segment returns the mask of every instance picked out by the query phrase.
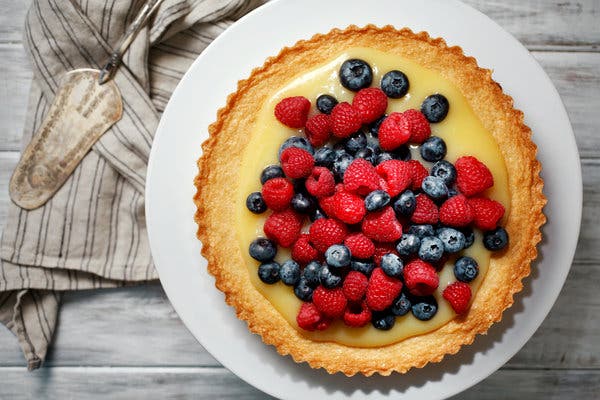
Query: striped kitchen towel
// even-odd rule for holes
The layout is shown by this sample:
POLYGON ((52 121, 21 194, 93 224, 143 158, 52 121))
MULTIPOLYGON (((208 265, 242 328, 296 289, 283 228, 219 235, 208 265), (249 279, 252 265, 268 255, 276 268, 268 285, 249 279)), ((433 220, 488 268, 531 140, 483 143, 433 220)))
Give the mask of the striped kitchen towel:
MULTIPOLYGON (((165 0, 128 51, 114 79, 123 97, 123 118, 101 137, 67 181, 46 205, 30 212, 10 204, 0 247, 0 320, 17 336, 30 369, 40 368, 56 327, 61 291, 113 287, 156 279, 147 238, 144 213, 144 182, 148 157, 160 114, 176 85, 193 60, 207 45, 236 19, 259 5, 265 0, 165 0)), ((23 139, 24 146, 42 122, 63 75, 70 70, 83 67, 100 68, 145 0, 33 0, 26 18, 24 33, 27 50, 34 72, 23 139)))

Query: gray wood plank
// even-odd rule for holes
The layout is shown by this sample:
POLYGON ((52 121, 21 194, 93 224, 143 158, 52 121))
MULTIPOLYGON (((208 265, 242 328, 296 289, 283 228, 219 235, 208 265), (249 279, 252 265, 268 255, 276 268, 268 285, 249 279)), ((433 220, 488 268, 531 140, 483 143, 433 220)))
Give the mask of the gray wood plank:
POLYGON ((2 121, 2 127, 0 135, 0 151, 5 150, 20 150, 20 140, 25 119, 30 84, 32 77, 32 70, 22 45, 18 44, 0 44, 0 121, 2 121))
POLYGON ((22 0, 18 1, 8 0, 0 0, 0 9, 2 9, 2 13, 0 13, 0 43, 21 42, 22 40, 22 34, 26 12, 31 2, 30 0, 22 0))

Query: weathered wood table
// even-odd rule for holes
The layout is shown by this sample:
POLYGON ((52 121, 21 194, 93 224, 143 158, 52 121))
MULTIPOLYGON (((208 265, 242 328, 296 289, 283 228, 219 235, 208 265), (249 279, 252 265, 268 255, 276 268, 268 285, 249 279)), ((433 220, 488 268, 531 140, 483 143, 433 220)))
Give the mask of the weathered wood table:
MULTIPOLYGON (((526 346, 501 369, 487 379, 456 398, 479 399, 517 398, 534 399, 591 399, 600 396, 600 259, 600 83, 600 0, 559 1, 507 0, 498 1, 466 1, 488 15, 524 43, 550 76, 562 96, 575 131, 582 161, 584 189, 583 220, 577 253, 563 291, 549 316, 526 346)), ((73 293, 65 295, 55 342, 43 369, 28 374, 17 341, 8 330, 0 327, 0 399, 47 398, 106 398, 110 399, 151 398, 233 398, 258 399, 267 397, 225 369, 203 349, 187 331, 172 308, 160 286, 156 284, 123 289, 73 293)), ((23 124, 31 73, 22 45, 22 27, 28 2, 0 0, 0 159, 0 231, 6 217, 8 179, 17 161, 21 129, 23 124)))

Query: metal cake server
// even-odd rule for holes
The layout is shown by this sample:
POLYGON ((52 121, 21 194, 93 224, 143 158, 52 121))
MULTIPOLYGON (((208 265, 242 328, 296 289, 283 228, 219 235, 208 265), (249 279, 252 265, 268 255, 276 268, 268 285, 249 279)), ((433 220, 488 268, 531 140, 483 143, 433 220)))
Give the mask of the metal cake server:
POLYGON ((14 203, 25 209, 34 209, 46 203, 64 183, 93 145, 113 124, 121 119, 123 108, 120 92, 112 79, 122 60, 124 54, 140 31, 163 0, 149 0, 142 8, 130 25, 109 58, 102 70, 86 68, 78 69, 68 72, 63 78, 45 119, 24 151, 9 183, 10 196, 14 203))

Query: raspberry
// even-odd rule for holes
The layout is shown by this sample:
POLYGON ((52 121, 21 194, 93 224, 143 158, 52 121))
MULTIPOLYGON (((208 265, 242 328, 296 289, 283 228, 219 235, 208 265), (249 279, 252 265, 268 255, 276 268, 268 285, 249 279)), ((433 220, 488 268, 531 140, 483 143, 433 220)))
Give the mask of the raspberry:
POLYGON ((382 311, 391 305, 401 292, 403 284, 400 280, 389 276, 380 268, 375 268, 372 273, 368 285, 366 295, 366 302, 370 309, 374 311, 382 311))
POLYGON ((471 289, 469 285, 463 282, 454 282, 445 288, 442 294, 444 298, 449 302, 454 311, 458 314, 462 314, 466 312, 469 308, 469 304, 472 294, 471 289))
POLYGON ((332 111, 331 116, 330 114, 333 135, 339 138, 345 138, 351 135, 360 129, 362 125, 361 117, 358 111, 347 102, 343 102, 336 105, 332 111))
POLYGON ((335 200, 334 195, 330 196, 324 197, 319 198, 319 205, 320 207, 327 216, 331 217, 335 217, 335 200))
POLYGON ((373 165, 368 161, 362 158, 356 158, 348 167, 345 172, 343 177, 344 187, 347 191, 364 196, 375 190, 379 189, 379 178, 373 165))
POLYGON ((313 246, 310 242, 308 234, 301 234, 297 241, 294 244, 292 248, 291 255, 292 259, 301 264, 307 264, 312 261, 317 259, 319 257, 319 253, 313 246))
POLYGON ((286 209, 290 203, 291 200, 294 195, 294 189, 291 182, 284 178, 274 178, 269 180, 263 185, 261 193, 265 202, 269 208, 276 211, 280 211, 286 209))
POLYGON ((280 122, 289 127, 297 129, 305 126, 310 108, 311 105, 309 100, 302 96, 298 96, 294 97, 283 98, 275 107, 274 112, 275 116, 280 122))
POLYGON ((371 240, 362 233, 355 233, 350 235, 345 239, 344 243, 350 250, 352 257, 360 259, 367 259, 373 256, 375 250, 375 246, 371 240))
POLYGON ((409 292, 417 296, 424 296, 431 295, 437 288, 439 284, 439 278, 434 267, 430 264, 417 258, 405 265, 403 272, 404 277, 404 281, 409 292))
POLYGON ((411 171, 412 181, 411 189, 414 191, 416 190, 420 190, 423 181, 429 174, 428 170, 426 169, 420 161, 416 160, 408 160, 407 163, 411 171))
POLYGON ((376 167, 377 174, 381 177, 380 185, 392 198, 398 195, 411 185, 412 178, 410 168, 406 162, 397 160, 385 160, 376 167))
POLYGON ((492 230, 496 228, 501 218, 503 217, 505 210, 504 206, 499 202, 483 197, 476 197, 468 200, 468 204, 470 205, 473 212, 473 219, 475 227, 487 231, 492 230))
POLYGON ((351 105, 357 110, 364 124, 373 122, 386 113, 387 105, 387 97, 381 89, 377 88, 365 88, 358 91, 354 97, 351 105))
POLYGON ((331 318, 337 318, 343 316, 345 310, 347 305, 347 300, 343 293, 341 288, 328 289, 322 286, 318 286, 313 293, 313 302, 319 312, 325 316, 331 318))
POLYGON ((286 176, 293 179, 303 178, 308 176, 311 174, 314 164, 314 157, 307 151, 297 147, 289 147, 282 152, 281 157, 281 162, 282 168, 286 176))
POLYGON ((390 206, 386 206, 383 210, 376 212, 372 212, 366 215, 362 223, 362 232, 369 238, 375 241, 382 242, 393 242, 399 239, 402 235, 402 227, 396 218, 396 216, 393 210, 390 206))
POLYGON ((493 177, 489 169, 481 162, 474 157, 470 156, 462 156, 455 163, 455 167, 457 171, 457 180, 456 178, 457 187, 465 196, 470 197, 483 191, 493 186, 493 177))
POLYGON ((350 271, 344 280, 342 289, 343 293, 348 300, 354 302, 358 302, 362 300, 366 292, 368 284, 368 280, 366 276, 360 272, 356 271, 350 271))
POLYGON ((473 219, 472 207, 470 205, 467 199, 464 195, 460 194, 452 197, 445 201, 440 208, 439 213, 439 219, 443 224, 454 227, 463 227, 468 225, 473 219))
POLYGON ((405 118, 409 121, 411 136, 409 140, 412 143, 420 144, 424 142, 431 134, 431 129, 429 123, 425 117, 420 111, 413 109, 407 109, 403 114, 405 118))
POLYGON ((411 217, 411 221, 417 224, 436 224, 438 220, 439 213, 436 204, 425 194, 421 193, 416 196, 416 206, 414 211, 411 217))
POLYGON ((267 218, 263 228, 267 237, 283 247, 290 247, 299 237, 302 225, 302 217, 290 209, 283 211, 276 211, 267 218))
POLYGON ((360 197, 354 194, 346 192, 342 192, 334 194, 334 211, 335 217, 348 224, 355 224, 361 221, 366 214, 366 210, 364 200, 360 197))
POLYGON ((335 179, 331 171, 330 171, 325 167, 314 167, 311 172, 305 183, 305 187, 310 194, 318 198, 332 195, 334 193, 335 183, 335 179))
POLYGON ((308 119, 306 123, 305 132, 306 136, 312 145, 316 147, 322 146, 324 144, 328 141, 332 131, 331 121, 329 115, 323 114, 316 114, 308 119))
POLYGON ((300 309, 296 318, 297 323, 299 327, 305 330, 311 331, 318 330, 324 330, 328 328, 331 322, 331 320, 322 315, 313 303, 303 303, 300 309))
POLYGON ((396 149, 408 141, 411 136, 410 121, 401 113, 393 112, 380 124, 378 135, 380 146, 384 151, 391 151, 396 149))
POLYGON ((345 324, 351 327, 362 327, 367 325, 371 320, 372 314, 366 303, 367 302, 363 302, 359 304, 353 304, 346 308, 346 310, 343 316, 343 320, 345 324))
POLYGON ((374 257, 374 261, 377 266, 380 266, 381 260, 382 257, 387 254, 392 254, 399 255, 397 251, 394 243, 378 243, 375 249, 374 257))
POLYGON ((347 228, 342 222, 329 218, 321 218, 312 223, 309 230, 310 241, 319 252, 324 253, 332 244, 342 244, 347 234, 347 228))

